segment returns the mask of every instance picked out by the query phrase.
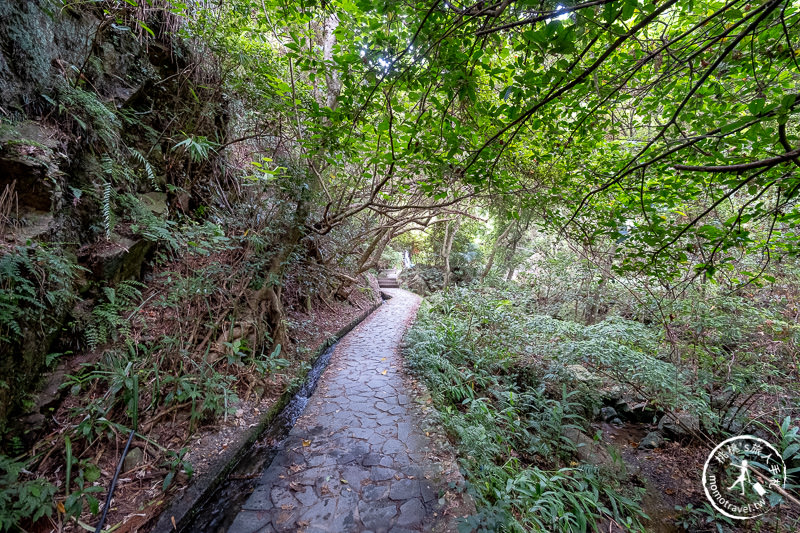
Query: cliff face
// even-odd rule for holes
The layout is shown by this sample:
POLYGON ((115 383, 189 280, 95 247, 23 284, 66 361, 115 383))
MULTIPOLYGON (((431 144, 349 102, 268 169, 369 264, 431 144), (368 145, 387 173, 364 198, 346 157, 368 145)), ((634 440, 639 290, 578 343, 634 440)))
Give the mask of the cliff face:
POLYGON ((79 332, 98 286, 140 277, 154 239, 143 226, 129 223, 134 212, 158 221, 173 217, 208 200, 209 194, 193 177, 217 169, 213 153, 203 165, 194 164, 187 152, 174 149, 173 131, 212 138, 221 137, 228 121, 219 94, 197 84, 198 68, 186 68, 193 56, 180 42, 161 38, 174 23, 164 11, 140 11, 122 2, 68 8, 58 1, 32 0, 0 3, 0 264, 0 430, 9 414, 26 412, 34 407, 21 405, 36 385, 52 353, 75 349, 70 333, 79 332), (183 187, 166 186, 181 182, 183 187))

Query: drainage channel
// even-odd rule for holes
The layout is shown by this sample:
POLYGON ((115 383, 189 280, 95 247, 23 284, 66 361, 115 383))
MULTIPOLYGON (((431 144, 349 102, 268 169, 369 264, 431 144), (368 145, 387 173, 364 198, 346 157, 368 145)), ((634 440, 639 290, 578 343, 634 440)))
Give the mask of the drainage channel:
POLYGON ((317 360, 307 376, 305 381, 299 390, 237 465, 231 474, 197 511, 194 519, 181 529, 182 533, 201 532, 225 533, 230 526, 253 490, 263 470, 269 465, 280 450, 284 440, 307 405, 317 386, 318 382, 329 362, 338 341, 328 348, 317 360))

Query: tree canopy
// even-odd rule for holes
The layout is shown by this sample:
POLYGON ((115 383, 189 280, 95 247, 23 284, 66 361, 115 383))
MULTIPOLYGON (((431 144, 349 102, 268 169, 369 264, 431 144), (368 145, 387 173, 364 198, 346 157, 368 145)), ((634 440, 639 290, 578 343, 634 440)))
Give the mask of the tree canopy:
MULTIPOLYGON (((534 210, 549 231, 562 231, 584 243, 615 241, 624 269, 671 278, 688 266, 708 276, 743 251, 757 251, 765 261, 776 251, 797 252, 798 143, 798 28, 800 5, 789 0, 760 2, 703 0, 550 2, 501 0, 497 2, 394 2, 372 1, 298 2, 237 0, 224 15, 216 8, 193 27, 219 30, 218 18, 229 20, 225 39, 243 50, 267 49, 271 73, 262 79, 248 79, 269 94, 270 105, 283 108, 285 122, 308 165, 308 187, 323 200, 306 225, 310 232, 325 233, 357 215, 379 219, 376 241, 444 218, 463 215, 469 206, 503 205, 500 218, 519 218, 521 210, 534 210)), ((257 78, 259 71, 252 62, 244 71, 257 78)))

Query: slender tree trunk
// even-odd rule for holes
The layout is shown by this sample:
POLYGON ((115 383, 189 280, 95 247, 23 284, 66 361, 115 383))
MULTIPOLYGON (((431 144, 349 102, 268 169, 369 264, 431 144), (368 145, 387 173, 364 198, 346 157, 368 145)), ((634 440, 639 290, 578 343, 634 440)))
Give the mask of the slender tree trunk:
MULTIPOLYGON (((301 191, 294 213, 278 244, 278 250, 265 273, 264 286, 252 296, 251 307, 256 311, 262 308, 262 302, 266 305, 265 314, 271 333, 273 348, 278 345, 286 346, 289 341, 286 320, 286 313, 281 297, 281 285, 283 281, 285 267, 290 256, 305 235, 305 225, 310 213, 311 203, 317 190, 324 187, 320 173, 324 159, 325 149, 324 144, 313 153, 305 154, 308 167, 309 186, 301 191)), ((317 95, 318 104, 333 110, 337 107, 339 90, 341 85, 336 71, 330 68, 325 68, 326 95, 317 95)), ((333 47, 335 43, 334 32, 339 22, 337 16, 333 15, 325 20, 322 30, 323 52, 323 62, 328 63, 332 60, 333 47)), ((303 132, 296 106, 295 117, 298 137, 303 137, 303 132)), ((292 96, 296 101, 294 71, 290 66, 292 96)))
POLYGON ((445 237, 442 250, 442 254, 444 261, 444 282, 443 284, 444 288, 448 288, 450 281, 450 256, 455 235, 459 228, 461 223, 461 219, 457 218, 454 224, 452 230, 450 230, 450 223, 447 224, 445 230, 445 237))
POLYGON ((376 235, 368 246, 361 255, 358 262, 358 273, 362 273, 370 268, 364 266, 370 264, 370 259, 373 255, 374 251, 379 244, 390 231, 390 228, 385 228, 376 235))
POLYGON ((363 253, 362 258, 364 262, 360 263, 358 271, 359 274, 364 272, 374 267, 377 267, 384 250, 395 234, 396 228, 388 228, 375 239, 368 250, 370 253, 365 258, 363 253))
POLYGON ((506 264, 508 269, 506 277, 506 281, 510 281, 512 278, 515 271, 515 266, 513 261, 514 255, 516 251, 517 246, 522 237, 521 231, 520 233, 515 235, 511 242, 511 246, 506 255, 506 264))
POLYGON ((442 246, 440 250, 439 255, 444 263, 445 252, 449 233, 450 223, 448 220, 445 224, 443 241, 442 242, 442 246))
POLYGON ((597 321, 599 312, 599 304, 603 293, 603 289, 607 283, 611 276, 611 270, 613 266, 613 260, 617 247, 616 243, 611 248, 607 255, 607 261, 603 261, 600 270, 600 279, 591 297, 591 303, 588 309, 586 320, 587 324, 591 325, 597 321))
POLYGON ((599 300, 601 296, 603 288, 607 280, 604 274, 601 272, 601 277, 596 287, 590 296, 591 301, 588 307, 587 307, 585 320, 587 325, 591 325, 596 322, 599 309, 599 300))
POLYGON ((490 272, 493 265, 496 254, 499 248, 501 241, 506 237, 512 226, 510 222, 497 239, 493 245, 491 252, 487 260, 487 264, 479 280, 483 283, 490 272))
POLYGON ((264 285, 254 296, 256 309, 261 301, 266 302, 266 317, 271 330, 271 336, 274 348, 279 344, 286 346, 289 340, 286 325, 286 315, 281 296, 281 284, 286 263, 290 256, 305 234, 304 229, 305 222, 310 212, 310 190, 299 199, 291 220, 282 237, 278 253, 274 256, 264 277, 264 285))

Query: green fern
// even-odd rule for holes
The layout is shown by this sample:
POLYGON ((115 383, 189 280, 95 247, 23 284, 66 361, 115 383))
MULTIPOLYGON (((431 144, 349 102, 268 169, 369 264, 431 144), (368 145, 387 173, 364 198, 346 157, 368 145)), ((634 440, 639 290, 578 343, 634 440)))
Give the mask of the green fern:
POLYGON ((106 301, 95 306, 92 312, 92 319, 85 332, 86 340, 89 346, 93 350, 106 343, 122 339, 127 341, 131 333, 131 325, 126 314, 130 307, 141 299, 141 290, 145 285, 137 281, 128 280, 120 283, 116 288, 104 287, 103 291, 106 301))
POLYGON ((103 200, 102 208, 104 225, 106 240, 110 240, 114 225, 114 219, 111 206, 112 188, 110 183, 106 182, 104 185, 103 200))
POLYGON ((169 251, 176 251, 180 244, 180 234, 176 222, 156 215, 149 209, 145 207, 137 197, 131 194, 123 194, 119 196, 118 203, 125 212, 125 216, 132 221, 131 229, 151 242, 164 244, 169 251))
POLYGON ((117 115, 110 105, 102 102, 96 93, 87 91, 77 87, 73 87, 62 78, 54 88, 54 98, 42 95, 51 105, 55 106, 59 114, 69 117, 75 121, 93 143, 99 141, 108 149, 113 149, 117 147, 119 140, 119 132, 122 124, 117 115))
POLYGON ((132 155, 143 167, 147 178, 154 190, 161 191, 156 180, 155 172, 153 168, 145 157, 142 153, 135 149, 128 148, 132 155))
POLYGON ((29 278, 23 276, 23 269, 29 272, 33 272, 33 266, 26 252, 8 253, 0 259, 0 285, 3 289, 0 293, 0 341, 9 342, 16 337, 23 337, 21 323, 27 315, 44 308, 43 303, 38 300, 36 288, 29 278))
MULTIPOLYGON (((590 467, 562 468, 573 460, 574 449, 564 437, 564 429, 585 427, 584 405, 576 400, 584 394, 561 386, 561 395, 552 397, 553 374, 545 381, 543 364, 560 358, 583 361, 583 357, 601 358, 604 364, 622 361, 629 376, 637 365, 664 363, 641 351, 640 346, 652 347, 650 331, 618 320, 590 329, 583 325, 520 312, 513 299, 513 293, 455 289, 431 296, 422 306, 412 329, 405 338, 405 358, 417 375, 426 382, 444 429, 454 438, 467 479, 473 487, 479 511, 460 525, 459 530, 546 531, 588 531, 605 516, 625 525, 626 531, 643 531, 641 507, 632 499, 637 493, 623 490, 611 473, 590 467), (600 346, 599 335, 613 337, 600 346)), ((636 374, 635 379, 646 382, 647 376, 636 374)))
POLYGON ((12 342, 21 338, 26 328, 35 323, 48 332, 55 326, 52 318, 64 308, 75 300, 76 296, 72 290, 72 283, 81 268, 55 250, 41 244, 34 247, 18 246, 0 257, 0 342, 12 342))

